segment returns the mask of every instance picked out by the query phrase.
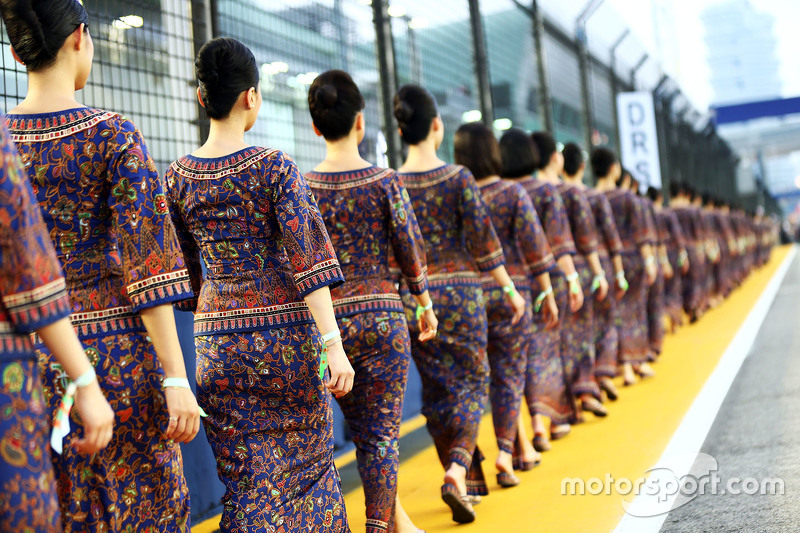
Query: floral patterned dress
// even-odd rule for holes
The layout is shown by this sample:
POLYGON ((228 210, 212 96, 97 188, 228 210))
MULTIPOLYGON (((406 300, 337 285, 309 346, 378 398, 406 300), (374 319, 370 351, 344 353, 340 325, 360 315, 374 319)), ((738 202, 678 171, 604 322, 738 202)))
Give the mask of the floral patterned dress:
POLYGON ((632 192, 624 190, 616 189, 606 192, 622 243, 621 253, 624 271, 629 284, 629 288, 619 302, 620 319, 622 326, 619 332, 619 362, 637 364, 647 362, 649 351, 646 306, 647 287, 644 260, 641 255, 641 247, 654 242, 654 236, 648 226, 645 211, 642 204, 632 192))
POLYGON ((534 296, 531 291, 531 279, 555 269, 555 260, 530 197, 521 185, 507 180, 501 180, 481 185, 481 193, 490 211, 493 225, 502 244, 506 260, 506 268, 513 281, 518 292, 525 298, 528 305, 528 312, 516 325, 512 324, 513 312, 501 287, 491 276, 484 275, 482 281, 489 326, 488 333, 488 357, 491 370, 490 396, 495 433, 499 449, 513 455, 519 414, 524 388, 533 329, 532 317, 534 296))
POLYGON ((423 390, 423 412, 442 464, 446 470, 452 462, 467 468, 467 488, 470 495, 482 495, 488 493, 481 465, 482 455, 477 446, 477 437, 481 418, 488 399, 490 372, 487 356, 487 321, 480 275, 505 264, 502 246, 492 225, 490 216, 472 174, 462 166, 447 165, 427 172, 398 174, 406 185, 425 242, 429 273, 429 288, 439 322, 438 337, 422 344, 417 339, 419 332, 413 312, 417 305, 403 282, 401 289, 410 328, 413 358, 421 375, 423 390))
POLYGON ((44 402, 40 374, 36 365, 34 348, 28 333, 68 316, 70 309, 65 280, 45 227, 27 175, 19 168, 17 151, 11 141, 4 123, 0 128, 0 373, 2 379, 0 386, 0 531, 43 532, 61 531, 61 523, 49 441, 49 413, 44 402))
MULTIPOLYGON (((551 280, 559 312, 559 328, 546 329, 544 320, 540 313, 533 316, 534 332, 531 342, 526 375, 525 396, 531 415, 539 414, 549 417, 554 424, 564 424, 574 422, 576 418, 575 406, 569 391, 565 373, 564 363, 561 357, 561 329, 568 305, 568 297, 565 279, 560 269, 554 269, 551 273, 551 280)), ((576 250, 563 199, 555 186, 535 178, 530 177, 517 181, 528 193, 538 214, 552 251, 556 260, 567 254, 575 256, 576 250)), ((539 294, 542 289, 535 280, 531 280, 532 294, 539 294)))
POLYGON ((674 273, 673 278, 665 280, 664 288, 665 302, 665 312, 669 317, 672 324, 683 325, 682 266, 679 259, 682 252, 686 252, 686 247, 682 228, 674 211, 670 208, 662 208, 661 215, 664 219, 666 243, 668 257, 674 273))
POLYGON ((578 252, 573 258, 584 294, 584 305, 574 313, 568 308, 561 331, 562 346, 560 355, 564 361, 566 378, 572 395, 577 398, 584 394, 590 394, 599 400, 602 398, 599 387, 595 379, 594 369, 596 356, 594 338, 595 334, 594 315, 595 296, 592 291, 593 274, 586 257, 597 250, 599 240, 593 212, 584 192, 580 187, 562 182, 558 187, 564 201, 576 247, 578 252))
POLYGON ((687 206, 678 208, 674 210, 683 231, 690 265, 687 274, 683 276, 683 306, 685 311, 694 319, 701 310, 703 303, 705 277, 707 273, 707 265, 705 247, 705 233, 702 222, 700 210, 694 207, 687 206))
POLYGON ((200 158, 187 155, 172 164, 166 176, 171 213, 182 244, 196 298, 180 305, 181 309, 193 311, 197 366, 198 401, 208 415, 204 422, 217 463, 218 475, 226 488, 221 526, 223 531, 349 532, 338 474, 333 463, 332 416, 329 393, 320 373, 323 342, 303 297, 325 286, 334 287, 343 283, 342 273, 311 191, 293 161, 280 151, 252 146, 221 158, 200 158))
POLYGON ((390 268, 390 254, 399 267, 411 293, 417 295, 427 290, 427 270, 424 245, 408 193, 393 170, 371 167, 361 170, 333 173, 308 172, 306 178, 315 196, 346 280, 345 284, 333 290, 332 294, 337 318, 342 330, 345 351, 355 371, 355 379, 352 392, 338 400, 349 426, 357 451, 357 459, 365 494, 368 533, 381 533, 395 530, 393 525, 399 462, 399 431, 411 354, 411 348, 404 308, 390 268))
POLYGON ((617 367, 619 352, 619 330, 621 326, 617 301, 614 287, 616 282, 613 258, 620 255, 622 248, 622 244, 611 207, 607 197, 602 191, 593 189, 586 191, 587 199, 592 209, 599 235, 597 251, 610 288, 608 296, 602 301, 594 299, 595 332, 594 339, 596 355, 595 366, 595 376, 614 378, 617 374, 617 367))
MULTIPOLYGON (((161 181, 140 132, 130 121, 114 113, 85 107, 60 112, 30 115, 8 115, 9 127, 43 213, 43 217, 66 277, 67 290, 72 306, 71 320, 96 371, 101 388, 116 414, 114 435, 107 448, 89 457, 75 452, 69 442, 82 436, 78 430, 66 438, 63 454, 53 456, 65 531, 119 531, 156 532, 189 530, 189 495, 183 472, 180 446, 165 436, 169 417, 161 384, 163 373, 138 311, 191 297, 188 276, 169 215, 161 181)), ((64 373, 42 342, 35 340, 46 396, 51 413, 55 412, 65 387, 64 373)))
MULTIPOLYGON (((649 347, 652 354, 660 355, 662 349, 665 332, 664 326, 665 302, 664 289, 666 280, 657 250, 655 250, 657 261, 657 274, 656 281, 648 289, 646 308, 647 310, 649 347)), ((655 235, 655 246, 666 245, 667 231, 665 221, 656 210, 651 200, 647 197, 640 197, 648 216, 648 224, 655 235)))

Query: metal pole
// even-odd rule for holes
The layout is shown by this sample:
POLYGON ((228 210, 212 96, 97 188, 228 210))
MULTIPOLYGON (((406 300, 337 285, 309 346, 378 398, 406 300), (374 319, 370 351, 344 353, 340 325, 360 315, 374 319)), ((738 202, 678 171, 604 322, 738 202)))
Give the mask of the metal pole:
POLYGON ((334 0, 334 18, 336 19, 337 33, 341 66, 342 70, 349 71, 349 63, 346 30, 345 25, 348 19, 345 18, 342 11, 342 0, 334 0))
POLYGON ((618 151, 621 149, 621 139, 619 125, 619 112, 617 100, 619 92, 619 85, 616 70, 616 63, 617 59, 616 54, 618 49, 630 33, 630 29, 626 29, 614 43, 611 48, 610 53, 611 90, 613 116, 615 131, 614 130, 616 147, 618 151))
MULTIPOLYGON (((583 123, 584 127, 584 142, 586 151, 591 151, 593 144, 593 133, 595 128, 593 107, 591 99, 589 54, 587 45, 586 24, 588 20, 601 4, 603 0, 590 0, 576 21, 576 45, 579 62, 579 67, 581 86, 583 123)), ((591 172, 588 168, 583 178, 587 185, 593 184, 591 172)))
POLYGON ((642 57, 636 64, 631 71, 630 76, 630 82, 632 90, 636 91, 636 75, 641 68, 642 68, 649 58, 649 54, 645 53, 642 57))
MULTIPOLYGON (((215 32, 214 21, 215 23, 216 3, 212 0, 192 0, 191 5, 192 13, 193 45, 195 58, 203 45, 214 37, 215 32)), ((197 130, 200 144, 204 143, 209 134, 210 126, 210 122, 204 109, 195 98, 195 103, 197 107, 197 130)))
POLYGON ((423 83, 422 76, 422 65, 421 56, 418 45, 415 31, 411 26, 411 20, 408 16, 404 17, 407 27, 407 34, 409 50, 410 72, 411 78, 414 83, 421 84, 423 83))
POLYGON ((387 11, 388 6, 385 0, 372 0, 373 20, 376 33, 376 38, 381 95, 381 104, 383 115, 384 134, 386 138, 388 163, 390 167, 396 168, 402 163, 401 144, 397 130, 394 126, 393 101, 397 86, 395 60, 392 39, 391 21, 387 11))
POLYGON ((469 5, 474 57, 474 66, 477 83, 482 121, 491 128, 494 121, 494 115, 485 38, 483 28, 482 19, 480 11, 479 0, 469 0, 469 5))
POLYGON ((544 126, 547 131, 553 134, 555 133, 555 126, 552 105, 552 97, 545 50, 544 49, 544 36, 545 32, 543 15, 538 4, 538 0, 532 0, 532 4, 531 8, 533 31, 534 43, 537 61, 537 69, 539 85, 539 107, 541 115, 544 120, 544 126))

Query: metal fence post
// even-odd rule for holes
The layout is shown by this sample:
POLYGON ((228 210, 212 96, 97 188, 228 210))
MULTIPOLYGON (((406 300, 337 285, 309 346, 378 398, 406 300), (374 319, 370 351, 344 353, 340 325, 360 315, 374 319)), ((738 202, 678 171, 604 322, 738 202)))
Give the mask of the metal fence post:
POLYGON ((614 131, 616 147, 618 152, 621 150, 621 140, 619 124, 619 112, 617 98, 619 91, 619 79, 616 72, 617 62, 616 54, 618 49, 630 33, 630 29, 626 29, 614 43, 610 50, 611 93, 613 116, 615 131, 614 131))
MULTIPOLYGON (((196 57, 203 45, 214 37, 215 33, 216 11, 216 2, 213 0, 192 0, 191 3, 193 39, 193 52, 196 57)), ((208 136, 210 128, 210 122, 203 107, 196 101, 198 115, 197 128, 199 144, 203 144, 208 136)))
POLYGON ((469 6, 473 47, 474 69, 477 80, 478 94, 483 123, 492 128, 494 118, 493 103, 492 98, 486 44, 484 35, 482 18, 480 11, 479 0, 469 0, 469 6))
POLYGON ((539 104, 542 116, 544 120, 544 126, 547 131, 554 134, 555 132, 555 125, 552 106, 552 97, 546 57, 546 53, 544 49, 544 36, 545 32, 543 15, 538 4, 538 0, 532 0, 531 10, 533 31, 534 45, 537 61, 537 69, 539 85, 539 104))
POLYGON ((397 86, 396 70, 392 35, 391 22, 388 12, 388 6, 386 0, 373 0, 372 4, 374 25, 376 34, 376 41, 381 94, 381 105, 383 113, 384 130, 387 146, 387 154, 389 166, 396 169, 402 163, 401 142, 394 124, 393 101, 397 86))

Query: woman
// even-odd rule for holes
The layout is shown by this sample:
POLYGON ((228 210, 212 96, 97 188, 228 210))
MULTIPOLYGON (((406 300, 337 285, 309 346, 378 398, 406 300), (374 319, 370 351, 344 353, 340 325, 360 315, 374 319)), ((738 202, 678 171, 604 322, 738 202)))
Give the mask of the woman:
POLYGON ((554 153, 554 160, 561 163, 563 181, 559 181, 559 173, 552 171, 558 168, 548 164, 540 173, 542 178, 556 185, 564 200, 578 253, 573 258, 586 299, 583 306, 578 311, 567 313, 562 330, 562 356, 565 360, 568 381, 573 398, 580 401, 582 409, 601 417, 607 416, 607 409, 601 404, 602 396, 595 376, 594 305, 605 300, 609 285, 597 251, 599 239, 591 207, 586 197, 583 179, 585 168, 582 149, 574 143, 566 145, 563 153, 558 153, 554 139, 547 132, 535 132, 532 137, 541 153, 554 153), (564 166, 565 160, 569 162, 569 166, 564 166))
POLYGON ((361 158, 358 147, 365 135, 364 98, 350 76, 339 69, 318 75, 309 89, 308 102, 315 133, 325 138, 327 156, 306 178, 315 196, 342 268, 346 282, 331 292, 337 319, 342 328, 343 344, 356 374, 352 393, 338 399, 353 436, 366 500, 367 533, 418 531, 399 505, 395 510, 399 461, 399 431, 410 359, 410 341, 404 310, 389 263, 390 254, 402 271, 406 284, 421 310, 418 321, 421 343, 435 337, 437 324, 428 290, 424 245, 408 194, 394 171, 377 167, 361 158))
MULTIPOLYGON (((477 446, 477 436, 481 418, 488 397, 489 369, 486 353, 487 339, 487 322, 479 272, 488 272, 507 292, 507 299, 513 308, 514 322, 519 321, 525 313, 525 300, 512 289, 513 284, 504 267, 503 251, 474 179, 468 170, 460 166, 447 164, 435 155, 443 139, 444 128, 434 98, 428 91, 418 85, 406 85, 399 90, 394 99, 394 111, 403 139, 409 146, 408 157, 397 173, 406 185, 425 241, 429 270, 429 287, 441 325, 439 335, 425 344, 415 338, 418 332, 415 321, 409 320, 412 337, 412 355, 421 375, 423 387, 423 411, 445 472, 442 498, 452 509, 454 522, 474 522, 475 514, 469 497, 488 494, 481 466, 482 455, 477 446)), ((417 303, 404 285, 402 292, 408 316, 413 318, 417 303)))
POLYGON ((625 385, 632 385, 636 380, 635 372, 642 371, 642 375, 650 370, 646 368, 649 351, 646 315, 646 290, 655 281, 656 267, 652 244, 653 236, 648 229, 642 205, 628 189, 630 178, 629 174, 624 176, 616 154, 605 148, 599 148, 592 151, 591 162, 598 184, 598 188, 604 191, 610 203, 622 244, 621 252, 624 272, 630 286, 619 301, 620 320, 621 326, 619 332, 619 361, 622 366, 625 385))
MULTIPOLYGON (((544 299, 537 298, 536 311, 542 311, 548 326, 554 327, 558 319, 558 310, 552 292, 549 271, 555 268, 555 261, 530 198, 522 186, 499 177, 502 167, 500 149, 492 131, 481 122, 462 125, 457 131, 454 142, 455 161, 469 169, 476 179, 491 215, 493 225, 502 244, 506 260, 506 267, 518 292, 526 299, 528 310, 523 319, 515 324, 503 290, 491 276, 483 275, 482 280, 488 323, 488 358, 491 370, 490 395, 494 427, 499 451, 496 463, 498 484, 505 487, 518 485, 521 481, 513 473, 515 444, 521 402, 524 389, 529 347, 533 331, 531 311, 535 307, 529 279, 534 278, 543 289, 544 299)), ((535 458, 527 464, 516 464, 524 471, 536 465, 535 458)))
MULTIPOLYGON (((576 251, 563 200, 554 185, 538 179, 532 175, 540 165, 541 159, 538 149, 531 136, 519 129, 513 128, 505 133, 500 141, 504 177, 520 183, 529 195, 538 214, 559 268, 550 274, 560 318, 567 314, 567 306, 572 311, 578 310, 583 304, 583 292, 577 277, 572 257, 576 251)), ((571 431, 570 424, 576 421, 575 406, 568 389, 564 366, 561 356, 560 324, 557 328, 550 327, 544 317, 538 314, 534 318, 534 329, 526 373, 525 396, 533 422, 534 439, 532 444, 527 439, 524 423, 520 417, 518 432, 521 460, 526 461, 536 452, 548 451, 551 447, 550 440, 561 439, 571 431), (546 415, 551 421, 549 439, 543 419, 546 415)), ((532 280, 533 292, 541 294, 545 289, 532 280)))
POLYGON ((667 247, 669 238, 668 224, 663 208, 663 196, 660 190, 650 187, 647 192, 645 205, 650 211, 650 215, 654 222, 658 244, 656 251, 658 258, 658 273, 655 283, 649 288, 647 300, 648 332, 649 344, 652 355, 657 357, 661 354, 665 332, 664 326, 665 306, 665 284, 675 275, 669 260, 667 247))
POLYGON ((330 288, 342 284, 343 276, 311 191, 293 161, 280 151, 246 145, 243 134, 254 126, 261 104, 258 67, 251 50, 235 39, 219 38, 206 42, 197 55, 198 97, 210 120, 210 132, 206 144, 172 164, 166 176, 171 213, 185 252, 193 287, 200 296, 187 307, 195 313, 198 397, 207 413, 206 430, 217 461, 219 476, 226 488, 221 530, 239 532, 269 529, 278 532, 310 531, 349 532, 337 471, 332 461, 332 415, 328 395, 344 396, 352 389, 353 371, 343 350, 331 300, 330 288), (204 278, 200 265, 201 257, 207 269, 204 278), (325 380, 326 363, 331 373, 325 380))
MULTIPOLYGON (((69 321, 70 305, 62 272, 46 230, 28 178, 18 166, 18 154, 4 125, 0 124, 0 221, 0 322, 0 374, 3 378, 0 388, 0 439, 3 449, 0 462, 0 531, 60 532, 61 523, 48 434, 50 424, 43 405, 41 380, 36 364, 33 345, 28 333, 35 331, 51 351, 66 375, 75 384, 73 393, 64 397, 67 407, 73 396, 84 430, 83 438, 71 442, 78 453, 91 455, 105 447, 112 437, 114 413, 102 393, 94 371, 69 321)), ((58 450, 62 449, 62 437, 67 430, 62 417, 52 441, 58 450)))
MULTIPOLYGON (((108 447, 92 457, 78 453, 71 443, 78 435, 68 437, 63 454, 54 457, 62 516, 67 531, 189 531, 189 500, 179 444, 190 441, 199 429, 200 411, 188 383, 171 303, 191 297, 189 281, 165 204, 161 181, 139 130, 128 120, 115 113, 85 107, 75 100, 75 91, 85 86, 91 69, 93 49, 86 10, 75 0, 0 1, 0 9, 15 56, 28 70, 28 91, 25 99, 7 116, 11 132, 32 182, 51 238, 66 277, 67 292, 72 304, 72 322, 96 370, 100 386, 117 416, 117 429, 108 447)), ((62 374, 47 346, 36 339, 36 348, 43 374, 44 390, 52 413, 58 408, 58 397, 63 391, 62 374)))
MULTIPOLYGON (((603 269, 606 273, 607 280, 615 285, 615 297, 610 296, 601 301, 595 300, 595 335, 594 339, 596 352, 595 374, 601 389, 605 391, 608 398, 613 401, 618 398, 618 392, 612 380, 617 376, 619 347, 619 329, 622 325, 619 318, 618 301, 629 288, 622 262, 622 243, 610 204, 605 193, 608 189, 609 181, 597 179, 595 188, 588 190, 586 195, 593 212, 597 228, 601 236, 598 243, 598 252, 603 269)), ((603 176, 604 168, 592 168, 595 178, 603 176)))
POLYGON ((662 212, 665 219, 667 230, 667 237, 666 242, 668 259, 673 271, 673 278, 666 279, 664 288, 665 298, 665 311, 670 320, 671 333, 675 333, 683 324, 683 314, 682 279, 690 267, 683 230, 673 209, 675 205, 675 199, 680 193, 681 185, 675 182, 670 184, 670 195, 671 199, 670 206, 663 208, 662 212))

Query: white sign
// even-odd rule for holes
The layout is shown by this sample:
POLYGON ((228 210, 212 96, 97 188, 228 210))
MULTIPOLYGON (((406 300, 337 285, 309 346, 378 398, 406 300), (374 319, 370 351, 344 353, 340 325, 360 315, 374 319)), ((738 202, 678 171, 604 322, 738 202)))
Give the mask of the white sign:
POLYGON ((617 100, 618 106, 621 147, 621 157, 622 163, 640 183, 640 192, 651 186, 661 190, 662 185, 657 131, 653 98, 649 92, 628 92, 618 94, 617 100))

